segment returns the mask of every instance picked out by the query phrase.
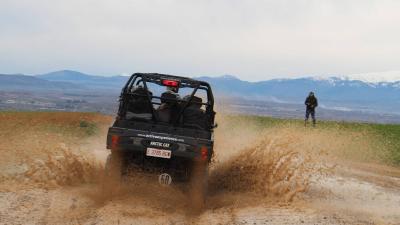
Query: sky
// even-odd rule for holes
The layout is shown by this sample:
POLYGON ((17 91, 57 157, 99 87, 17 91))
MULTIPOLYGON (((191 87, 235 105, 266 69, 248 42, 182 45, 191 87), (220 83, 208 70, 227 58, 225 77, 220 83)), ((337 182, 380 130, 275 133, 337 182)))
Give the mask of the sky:
POLYGON ((377 74, 388 71, 400 71, 400 1, 372 0, 280 0, 273 1, 251 0, 69 0, 0 0, 0 73, 13 73, 36 74, 66 69, 77 70, 88 74, 105 75, 130 74, 134 72, 155 72, 191 76, 215 76, 229 74, 250 81, 307 76, 326 76, 356 74, 377 74))

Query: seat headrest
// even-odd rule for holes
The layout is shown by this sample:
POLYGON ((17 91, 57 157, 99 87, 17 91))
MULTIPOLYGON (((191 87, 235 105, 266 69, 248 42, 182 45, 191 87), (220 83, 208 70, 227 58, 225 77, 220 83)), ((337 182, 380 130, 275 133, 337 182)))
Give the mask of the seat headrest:
MULTIPOLYGON (((190 103, 189 102, 189 106, 194 105, 202 107, 201 106, 202 102, 202 98, 195 96, 194 95, 190 103)), ((189 101, 191 96, 189 95, 188 95, 184 97, 183 100, 188 101, 189 101)))
POLYGON ((152 92, 148 90, 147 90, 141 86, 139 86, 135 88, 132 92, 132 93, 137 94, 146 95, 148 92, 150 96, 152 96, 152 92))
POLYGON ((177 96, 175 94, 167 92, 166 92, 162 94, 161 97, 161 103, 172 103, 176 102, 177 96))

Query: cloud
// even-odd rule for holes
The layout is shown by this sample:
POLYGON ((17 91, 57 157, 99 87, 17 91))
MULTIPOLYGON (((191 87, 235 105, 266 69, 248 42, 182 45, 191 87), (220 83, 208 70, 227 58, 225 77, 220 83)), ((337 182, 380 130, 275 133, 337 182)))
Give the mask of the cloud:
POLYGON ((160 72, 193 76, 202 75, 217 75, 230 73, 249 80, 308 75, 350 74, 377 71, 399 70, 400 65, 400 46, 397 42, 400 38, 400 15, 397 10, 400 6, 400 1, 328 1, 271 1, 207 0, 201 1, 187 0, 122 0, 116 1, 94 0, 75 0, 65 1, 43 0, 1 0, 0 5, 0 64, 1 72, 10 72, 39 73, 59 69, 75 69, 94 74, 119 74, 123 71, 160 72))

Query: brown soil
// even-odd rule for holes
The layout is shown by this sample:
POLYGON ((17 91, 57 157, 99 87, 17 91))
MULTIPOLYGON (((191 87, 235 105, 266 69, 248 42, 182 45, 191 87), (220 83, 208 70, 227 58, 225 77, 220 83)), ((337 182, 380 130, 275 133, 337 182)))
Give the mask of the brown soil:
POLYGON ((261 130, 248 121, 229 121, 219 117, 220 126, 216 133, 216 153, 210 172, 209 194, 205 208, 202 212, 193 213, 187 194, 181 186, 159 187, 156 177, 138 174, 129 181, 115 187, 114 183, 103 180, 103 167, 108 151, 104 148, 106 130, 112 121, 110 117, 93 114, 71 113, 12 113, 0 115, 0 224, 400 224, 400 170, 382 165, 356 162, 337 158, 337 153, 351 151, 352 158, 361 151, 357 146, 369 149, 368 137, 359 141, 351 135, 329 131, 306 129, 293 126, 269 128, 261 130), (79 127, 82 120, 98 124, 99 128, 96 135, 85 136, 85 130, 79 127), (112 185, 115 191, 111 193, 104 193, 104 185, 112 185))

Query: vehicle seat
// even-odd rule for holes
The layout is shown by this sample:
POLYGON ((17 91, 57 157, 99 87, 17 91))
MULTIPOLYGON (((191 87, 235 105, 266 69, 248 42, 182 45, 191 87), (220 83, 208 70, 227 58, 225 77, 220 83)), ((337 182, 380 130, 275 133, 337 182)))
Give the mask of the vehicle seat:
POLYGON ((139 86, 132 91, 132 94, 128 101, 127 111, 126 116, 127 119, 151 120, 152 116, 152 104, 148 102, 148 97, 145 95, 149 94, 151 98, 153 93, 149 91, 144 89, 143 87, 139 86))
MULTIPOLYGON (((183 114, 183 125, 189 127, 194 127, 204 129, 208 126, 207 125, 206 121, 207 121, 205 112, 201 109, 202 105, 202 99, 198 97, 194 96, 193 96, 192 100, 188 105, 184 111, 183 114)), ((184 100, 188 101, 190 98, 190 96, 185 96, 184 100)))
POLYGON ((157 110, 158 116, 160 122, 170 123, 176 116, 178 110, 177 103, 177 96, 171 93, 167 92, 166 92, 161 95, 161 104, 157 110))

